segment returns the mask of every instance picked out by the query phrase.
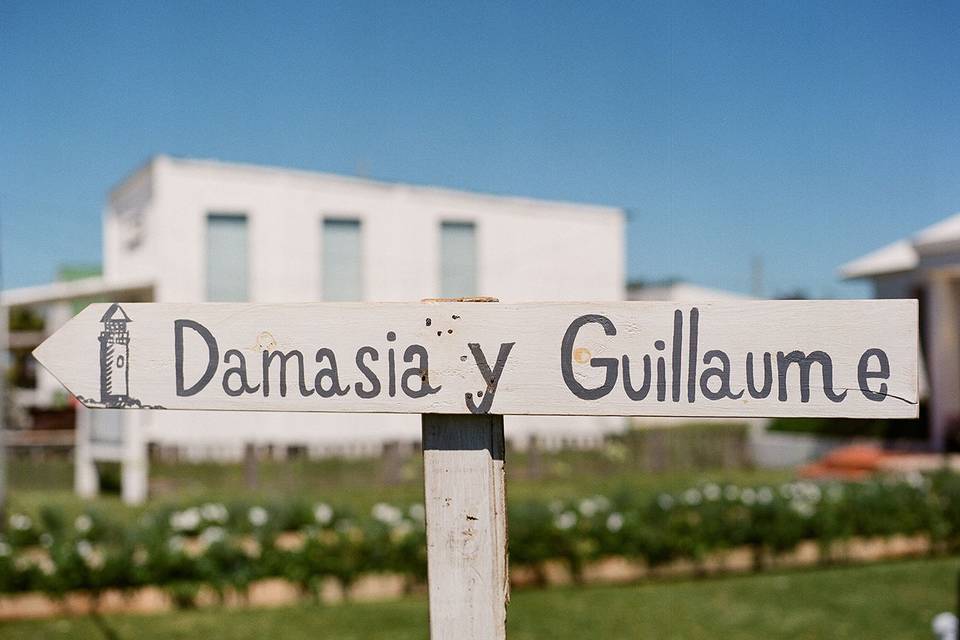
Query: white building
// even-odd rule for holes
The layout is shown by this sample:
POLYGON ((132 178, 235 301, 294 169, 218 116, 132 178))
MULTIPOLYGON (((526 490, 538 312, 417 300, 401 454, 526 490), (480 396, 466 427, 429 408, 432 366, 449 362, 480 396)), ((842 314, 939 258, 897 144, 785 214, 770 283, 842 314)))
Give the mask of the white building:
MULTIPOLYGON (((318 301, 407 301, 433 297, 488 295, 507 301, 564 300, 620 300, 624 298, 625 216, 621 209, 490 195, 282 169, 157 156, 111 191, 103 219, 103 277, 4 292, 1 304, 45 306, 48 334, 70 318, 68 301, 92 297, 109 300, 170 302, 243 301, 262 303, 318 301)), ((197 456, 239 457, 246 442, 306 446, 316 452, 365 447, 374 452, 386 441, 419 438, 419 416, 394 415, 270 414, 142 411, 81 411, 78 419, 77 486, 85 494, 95 490, 91 459, 117 455, 125 462, 124 491, 132 501, 145 497, 147 443, 178 447, 197 456)), ((507 439, 526 439, 532 431, 574 438, 595 438, 622 425, 618 419, 513 417, 507 419, 507 439)), ((63 388, 42 371, 31 401, 42 404, 63 388)))
POLYGON ((890 244, 842 266, 839 273, 846 279, 867 279, 872 281, 876 298, 914 298, 919 300, 920 326, 920 394, 927 402, 927 418, 930 430, 930 447, 935 450, 944 450, 948 438, 960 438, 960 214, 956 214, 907 238, 890 244))
POLYGON ((750 300, 755 298, 747 295, 731 291, 706 287, 681 280, 668 280, 648 283, 638 282, 629 283, 627 289, 627 299, 633 301, 666 301, 684 303, 722 302, 750 300))

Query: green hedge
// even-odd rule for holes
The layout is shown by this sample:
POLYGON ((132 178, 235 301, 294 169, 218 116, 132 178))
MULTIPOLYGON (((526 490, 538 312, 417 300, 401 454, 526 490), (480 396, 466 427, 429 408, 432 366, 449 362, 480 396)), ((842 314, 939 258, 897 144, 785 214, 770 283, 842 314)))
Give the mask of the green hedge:
POLYGON ((919 440, 924 441, 929 438, 929 427, 925 406, 921 406, 919 418, 909 420, 840 418, 776 418, 771 420, 769 430, 778 432, 801 433, 823 436, 850 438, 855 437, 870 437, 888 441, 899 440, 919 440))
MULTIPOLYGON (((280 576, 299 584, 305 593, 315 592, 324 578, 333 577, 346 586, 365 572, 394 572, 406 575, 412 584, 426 580, 424 506, 377 504, 369 514, 358 514, 326 504, 292 500, 275 504, 213 503, 147 512, 135 526, 123 526, 91 510, 71 520, 60 510, 45 508, 35 517, 19 513, 11 514, 0 547, 0 592, 42 591, 59 596, 69 591, 158 585, 167 589, 179 604, 190 605, 201 585, 243 591, 254 579, 280 576)), ((925 535, 951 549, 960 543, 960 476, 944 473, 856 483, 794 482, 777 486, 700 485, 675 493, 592 496, 572 501, 510 503, 510 562, 538 568, 547 560, 566 560, 576 577, 588 561, 607 556, 638 558, 655 565, 681 558, 696 560, 720 550, 751 545, 759 558, 763 551, 786 551, 805 540, 817 540, 823 545, 857 536, 925 535)))

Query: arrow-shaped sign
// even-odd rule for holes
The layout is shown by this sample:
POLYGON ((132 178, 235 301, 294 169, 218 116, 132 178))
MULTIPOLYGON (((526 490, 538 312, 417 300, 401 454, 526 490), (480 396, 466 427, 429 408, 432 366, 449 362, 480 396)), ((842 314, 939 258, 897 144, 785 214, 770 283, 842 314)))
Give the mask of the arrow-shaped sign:
POLYGON ((289 411, 664 416, 809 416, 916 417, 918 408, 917 367, 918 330, 917 303, 912 300, 865 301, 766 301, 683 305, 633 302, 491 304, 461 303, 317 304, 91 304, 35 350, 35 357, 88 407, 289 411))

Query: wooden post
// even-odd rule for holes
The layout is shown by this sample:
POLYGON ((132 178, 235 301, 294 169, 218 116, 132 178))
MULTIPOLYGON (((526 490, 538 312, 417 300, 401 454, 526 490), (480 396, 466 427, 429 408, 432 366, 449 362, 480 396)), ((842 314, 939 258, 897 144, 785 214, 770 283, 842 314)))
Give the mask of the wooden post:
POLYGON ((121 496, 124 503, 130 505, 136 505, 143 504, 147 499, 149 491, 149 462, 147 454, 147 446, 144 436, 144 424, 147 414, 138 412, 124 412, 119 414, 123 437, 121 467, 121 496))
POLYGON ((543 474, 543 464, 540 446, 540 439, 538 435, 534 433, 529 435, 527 451, 528 470, 528 477, 534 479, 540 479, 543 474))
POLYGON ((381 468, 382 470, 382 483, 387 486, 392 486, 400 482, 402 478, 402 472, 404 460, 404 444, 398 440, 393 440, 383 443, 381 468))
POLYGON ((505 639, 506 606, 509 599, 504 468, 505 447, 502 415, 440 415, 424 414, 422 418, 422 437, 425 478, 430 628, 432 640, 505 639))
POLYGON ((75 428, 74 467, 74 489, 76 494, 82 498, 87 499, 96 497, 99 493, 99 476, 93 456, 91 439, 92 435, 93 410, 81 405, 77 407, 75 428))

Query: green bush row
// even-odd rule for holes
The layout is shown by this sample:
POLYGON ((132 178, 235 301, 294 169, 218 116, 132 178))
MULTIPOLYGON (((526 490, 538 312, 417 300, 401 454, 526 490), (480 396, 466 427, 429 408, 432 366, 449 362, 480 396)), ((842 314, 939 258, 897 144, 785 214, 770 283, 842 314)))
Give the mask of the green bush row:
MULTIPOLYGON (((213 503, 148 511, 134 526, 124 526, 91 510, 71 520, 59 509, 45 508, 35 517, 11 513, 0 547, 0 592, 41 591, 58 596, 72 590, 128 589, 149 584, 167 588, 178 603, 189 604, 202 584, 221 592, 228 588, 243 592, 254 579, 282 576, 314 594, 324 579, 333 577, 346 587, 364 573, 391 572, 404 574, 412 585, 426 578, 424 506, 377 504, 369 514, 358 514, 323 503, 290 500, 266 506, 248 503, 213 503)), ((608 496, 591 496, 576 500, 511 502, 509 531, 511 563, 539 568, 547 560, 563 560, 578 577, 586 563, 605 556, 625 556, 656 565, 682 558, 696 560, 717 551, 750 545, 761 558, 762 551, 783 552, 808 539, 825 545, 855 537, 923 534, 949 548, 960 542, 960 475, 942 473, 854 483, 793 482, 777 486, 746 486, 706 483, 679 492, 640 495, 624 490, 608 496)))

